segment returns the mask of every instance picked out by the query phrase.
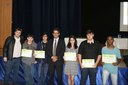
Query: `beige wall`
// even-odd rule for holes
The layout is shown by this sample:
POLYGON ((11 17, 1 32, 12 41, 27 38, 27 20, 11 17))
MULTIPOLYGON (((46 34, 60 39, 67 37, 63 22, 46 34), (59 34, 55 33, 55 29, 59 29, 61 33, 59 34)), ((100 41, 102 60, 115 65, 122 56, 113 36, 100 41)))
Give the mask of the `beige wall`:
POLYGON ((0 0, 0 56, 2 54, 2 50, 4 42, 7 36, 11 35, 12 20, 12 0, 0 0))

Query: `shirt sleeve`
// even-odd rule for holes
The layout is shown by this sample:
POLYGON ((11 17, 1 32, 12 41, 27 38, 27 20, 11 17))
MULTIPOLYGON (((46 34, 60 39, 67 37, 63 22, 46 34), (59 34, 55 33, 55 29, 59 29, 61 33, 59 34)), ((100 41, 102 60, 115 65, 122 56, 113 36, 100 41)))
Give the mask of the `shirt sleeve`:
POLYGON ((104 54, 104 46, 101 51, 102 54, 104 54))
POLYGON ((83 48, 83 43, 81 43, 78 49, 78 54, 81 54, 82 56, 83 48))
POLYGON ((117 47, 117 53, 116 54, 117 58, 121 59, 121 54, 119 49, 117 47))

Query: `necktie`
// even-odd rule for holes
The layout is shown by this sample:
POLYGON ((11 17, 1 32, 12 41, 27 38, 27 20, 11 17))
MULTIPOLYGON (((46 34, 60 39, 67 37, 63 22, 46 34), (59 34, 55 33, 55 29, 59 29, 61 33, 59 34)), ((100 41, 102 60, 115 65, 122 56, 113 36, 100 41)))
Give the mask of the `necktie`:
POLYGON ((55 57, 56 54, 57 43, 56 45, 57 41, 55 40, 53 48, 53 54, 55 57))

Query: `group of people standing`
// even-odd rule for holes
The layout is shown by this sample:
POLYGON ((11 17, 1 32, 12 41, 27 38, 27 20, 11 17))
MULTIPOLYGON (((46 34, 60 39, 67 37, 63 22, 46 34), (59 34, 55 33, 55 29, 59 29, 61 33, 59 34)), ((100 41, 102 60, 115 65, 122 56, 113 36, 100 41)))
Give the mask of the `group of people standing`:
POLYGON ((81 69, 81 76, 80 85, 86 85, 86 81, 89 74, 89 76, 91 85, 96 85, 96 79, 97 67, 102 57, 102 54, 112 54, 116 55, 117 61, 112 63, 113 64, 102 62, 103 66, 103 84, 106 85, 106 82, 109 74, 111 75, 112 83, 116 85, 117 85, 117 76, 118 72, 117 65, 119 64, 121 57, 119 49, 113 45, 114 40, 112 36, 108 36, 107 39, 107 44, 105 47, 101 48, 101 46, 99 42, 95 40, 94 39, 94 32, 91 30, 87 30, 86 35, 86 40, 81 43, 79 47, 77 45, 77 41, 75 36, 73 35, 70 36, 69 39, 67 46, 65 46, 65 44, 64 40, 59 37, 60 35, 60 31, 58 28, 54 28, 52 32, 53 38, 49 40, 48 41, 48 36, 45 32, 42 36, 42 41, 38 43, 36 43, 35 44, 33 35, 28 35, 24 43, 22 36, 21 38, 22 29, 18 28, 14 31, 14 36, 10 36, 6 39, 3 50, 3 59, 5 62, 5 71, 4 84, 7 85, 9 84, 10 74, 12 70, 14 74, 13 79, 13 83, 14 85, 18 84, 18 76, 20 60, 22 61, 25 82, 26 85, 34 85, 34 64, 36 63, 38 66, 38 85, 54 85, 54 74, 56 70, 57 76, 57 80, 58 85, 63 85, 62 78, 63 70, 66 75, 68 75, 68 85, 74 85, 74 78, 78 73, 78 65, 80 65, 81 69), (76 61, 66 61, 64 57, 64 52, 72 52, 77 54, 76 57, 76 61), (94 59, 95 62, 92 68, 85 68, 82 63, 82 59, 94 59), (36 59, 35 57, 34 50, 41 50, 45 51, 45 59, 36 59), (21 56, 21 50, 24 49, 28 49, 32 50, 32 55, 30 58, 21 56), (49 78, 47 81, 47 74, 49 71, 49 78), (64 70, 63 67, 64 63, 65 65, 64 70))

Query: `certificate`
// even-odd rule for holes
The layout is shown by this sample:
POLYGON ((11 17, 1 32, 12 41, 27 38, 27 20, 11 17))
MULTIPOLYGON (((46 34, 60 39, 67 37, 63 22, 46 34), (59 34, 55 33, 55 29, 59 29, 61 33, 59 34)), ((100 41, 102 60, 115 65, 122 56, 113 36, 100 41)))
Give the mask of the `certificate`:
POLYGON ((41 50, 36 50, 35 52, 34 50, 35 58, 45 58, 45 51, 41 50))
POLYGON ((107 63, 112 63, 116 62, 116 55, 110 54, 102 54, 102 62, 107 63))
POLYGON ((64 55, 64 60, 67 61, 76 61, 76 53, 74 52, 65 52, 64 55))
POLYGON ((93 66, 95 63, 94 59, 82 59, 82 64, 84 68, 93 68, 93 66))
POLYGON ((28 58, 32 57, 32 50, 26 49, 22 49, 21 54, 22 57, 30 57, 28 58))

